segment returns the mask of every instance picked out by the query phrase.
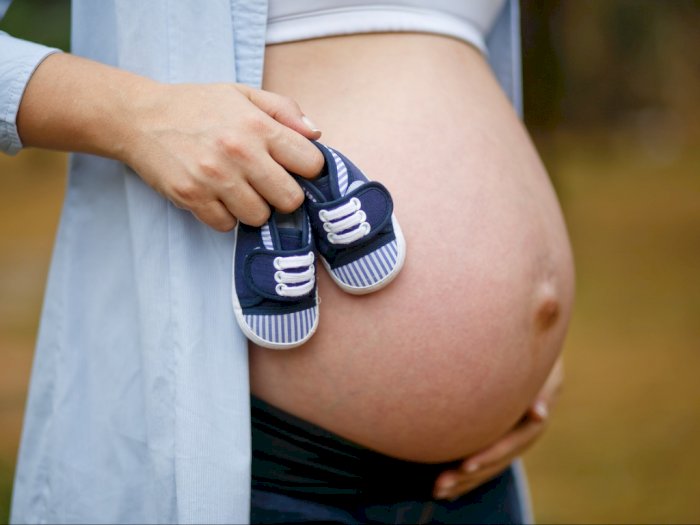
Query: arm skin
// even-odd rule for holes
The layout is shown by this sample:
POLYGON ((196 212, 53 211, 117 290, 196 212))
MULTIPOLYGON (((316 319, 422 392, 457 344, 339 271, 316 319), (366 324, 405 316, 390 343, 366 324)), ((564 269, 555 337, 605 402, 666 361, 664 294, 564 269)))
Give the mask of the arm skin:
POLYGON ((434 497, 438 499, 455 499, 493 478, 508 467, 514 460, 539 439, 546 426, 550 410, 556 402, 563 382, 564 373, 563 360, 559 357, 538 395, 526 413, 516 426, 489 447, 465 459, 459 469, 446 471, 439 475, 434 487, 434 497))
POLYGON ((237 218, 250 225, 261 226, 269 216, 269 204, 287 213, 294 210, 303 202, 303 192, 287 171, 306 177, 315 177, 323 167, 323 157, 308 139, 319 139, 320 133, 292 99, 239 84, 164 84, 118 69, 68 54, 54 54, 44 60, 29 81, 19 109, 17 124, 23 145, 100 155, 126 163, 146 182, 179 207, 190 210, 203 222, 220 231, 234 228, 237 218))

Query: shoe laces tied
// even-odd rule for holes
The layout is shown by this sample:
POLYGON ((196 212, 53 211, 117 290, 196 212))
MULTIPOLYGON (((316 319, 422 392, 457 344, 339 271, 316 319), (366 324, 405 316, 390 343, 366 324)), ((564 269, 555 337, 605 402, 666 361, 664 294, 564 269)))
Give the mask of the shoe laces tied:
POLYGON ((314 263, 315 257, 313 252, 309 252, 308 254, 300 256, 279 256, 274 259, 273 265, 276 270, 274 277, 277 284, 275 290, 278 295, 285 297, 299 297, 308 294, 313 288, 315 284, 315 270, 314 263), (293 269, 303 269, 303 271, 291 272, 285 271, 293 269))
POLYGON ((333 244, 349 244, 367 235, 371 229, 371 225, 366 221, 367 217, 365 212, 361 208, 361 201, 354 196, 351 200, 340 206, 329 210, 323 209, 319 211, 319 217, 323 223, 323 227, 327 234, 328 241, 333 244))

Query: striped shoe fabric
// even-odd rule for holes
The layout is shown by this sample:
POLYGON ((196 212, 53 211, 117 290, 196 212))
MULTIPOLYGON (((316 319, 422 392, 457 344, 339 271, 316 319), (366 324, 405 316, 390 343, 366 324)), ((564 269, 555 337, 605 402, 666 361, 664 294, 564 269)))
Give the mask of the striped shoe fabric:
POLYGON ((297 178, 306 195, 305 205, 314 234, 316 247, 324 264, 335 283, 347 292, 355 294, 366 294, 383 288, 397 276, 404 263, 406 251, 406 243, 393 211, 393 201, 387 189, 379 182, 371 181, 346 157, 336 150, 314 141, 314 143, 324 156, 325 162, 323 170, 317 179, 310 180, 297 178))
POLYGON ((397 242, 394 240, 369 254, 347 264, 330 269, 335 279, 355 288, 361 288, 366 287, 381 281, 391 274, 392 271, 396 266, 398 258, 398 251, 397 242))
POLYGON ((236 228, 232 269, 233 273, 233 283, 232 300, 236 319, 241 329, 248 339, 262 347, 277 349, 293 348, 306 342, 314 333, 318 324, 318 298, 317 294, 314 243, 310 223, 304 209, 300 208, 294 214, 286 215, 274 211, 266 224, 259 228, 251 227, 240 223, 236 228))
POLYGON ((304 310, 286 314, 273 315, 260 315, 252 314, 244 315, 244 319, 247 326, 264 341, 279 343, 290 343, 298 341, 314 330, 317 323, 318 313, 318 308, 309 308, 304 310))

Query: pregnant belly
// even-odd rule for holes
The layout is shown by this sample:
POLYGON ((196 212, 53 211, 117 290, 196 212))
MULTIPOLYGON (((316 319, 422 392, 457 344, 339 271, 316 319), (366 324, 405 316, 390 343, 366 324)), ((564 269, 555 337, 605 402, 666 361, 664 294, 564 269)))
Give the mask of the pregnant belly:
POLYGON ((462 42, 437 36, 412 34, 380 35, 376 34, 318 40, 267 47, 264 88, 293 97, 324 131, 323 141, 345 153, 372 178, 381 181, 390 189, 409 249, 405 266, 397 280, 379 293, 360 297, 343 294, 320 269, 319 290, 322 299, 319 330, 307 345, 285 353, 250 346, 251 390, 268 402, 370 448, 403 459, 431 462, 455 459, 483 447, 515 424, 537 393, 561 349, 573 294, 573 275, 570 250, 562 217, 548 178, 526 134, 479 53, 462 42))

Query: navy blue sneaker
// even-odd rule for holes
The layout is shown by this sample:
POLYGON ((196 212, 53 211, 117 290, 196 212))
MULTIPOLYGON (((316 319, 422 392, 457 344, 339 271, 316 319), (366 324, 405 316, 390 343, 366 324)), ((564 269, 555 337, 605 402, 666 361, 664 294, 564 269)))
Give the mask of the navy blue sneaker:
POLYGON ((379 182, 371 181, 348 159, 340 153, 318 142, 314 142, 325 158, 324 168, 320 176, 312 180, 296 177, 306 195, 305 205, 310 219, 318 251, 324 264, 333 280, 345 291, 354 294, 366 294, 383 288, 397 276, 405 260, 406 244, 398 223, 393 213, 393 201, 387 189, 379 182))
POLYGON ((318 325, 318 301, 315 268, 314 242, 308 218, 302 207, 294 213, 287 215, 274 211, 266 224, 260 228, 248 226, 239 222, 235 230, 233 264, 233 305, 237 322, 248 339, 261 346, 274 349, 287 349, 301 345, 312 336, 318 325))

